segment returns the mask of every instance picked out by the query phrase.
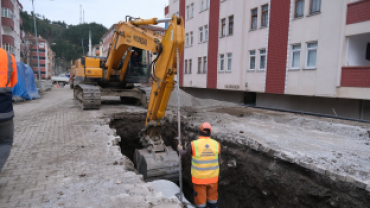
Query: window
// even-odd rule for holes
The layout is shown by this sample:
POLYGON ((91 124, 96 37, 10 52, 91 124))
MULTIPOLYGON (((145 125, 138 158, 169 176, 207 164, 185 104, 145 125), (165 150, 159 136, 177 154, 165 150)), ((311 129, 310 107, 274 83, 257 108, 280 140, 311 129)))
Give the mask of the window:
POLYGON ((185 60, 185 74, 188 74, 188 60, 185 60))
MULTIPOLYGON (((41 57, 40 55, 39 60, 45 60, 45 57, 41 57)), ((37 60, 37 56, 32 56, 32 59, 37 60)))
POLYGON ((210 8, 210 0, 206 0, 206 9, 210 8))
POLYGON ((207 41, 208 41, 208 35, 209 37, 208 30, 208 25, 205 25, 204 28, 204 34, 205 32, 204 36, 204 40, 207 41))
POLYGON ((224 56, 222 53, 220 56, 220 71, 224 71, 224 56))
POLYGON ((300 67, 300 58, 301 44, 296 44, 298 45, 292 45, 292 61, 291 68, 294 69, 299 69, 300 67))
POLYGON ((250 70, 254 70, 255 68, 255 52, 257 51, 254 50, 252 51, 250 51, 249 64, 249 68, 250 70))
POLYGON ((311 0, 311 6, 310 13, 313 13, 320 12, 321 2, 321 0, 311 0))
POLYGON ((226 33, 226 19, 225 18, 221 20, 222 27, 221 28, 221 37, 224 37, 226 33))
POLYGON ((3 44, 4 49, 8 52, 12 54, 14 54, 14 46, 10 44, 3 44))
POLYGON ((199 43, 203 42, 203 27, 200 27, 199 30, 199 43))
POLYGON ((198 73, 201 73, 202 59, 200 56, 198 59, 198 73))
POLYGON ((191 6, 191 18, 195 17, 194 16, 194 3, 192 3, 191 6))
POLYGON ((2 14, 1 12, 2 17, 11 18, 13 21, 13 14, 12 10, 11 10, 7 8, 2 7, 1 10, 2 8, 2 14))
POLYGON ((227 54, 228 58, 228 62, 227 69, 229 71, 231 71, 232 56, 232 55, 233 54, 229 53, 227 54))
POLYGON ((203 57, 203 73, 207 73, 207 57, 203 57))
POLYGON ((190 59, 189 62, 189 74, 193 73, 192 72, 192 59, 190 59))
POLYGON ((295 13, 294 17, 297 18, 302 17, 304 14, 304 0, 296 0, 295 3, 295 13))
POLYGON ((188 46, 189 44, 189 33, 186 33, 185 45, 188 46))
POLYGON ((234 20, 234 16, 230 16, 229 19, 229 35, 232 35, 233 33, 234 20))
POLYGON ((260 65, 259 69, 263 70, 264 69, 266 68, 266 51, 267 50, 263 49, 261 50, 260 51, 260 65))
POLYGON ((204 11, 204 0, 201 0, 200 5, 200 11, 204 11))
POLYGON ((306 60, 307 58, 306 64, 306 68, 316 68, 316 64, 317 52, 318 44, 317 42, 313 42, 311 43, 307 43, 307 49, 306 53, 307 55, 306 60))
POLYGON ((193 32, 190 32, 190 45, 193 45, 193 32))
POLYGON ((251 17, 251 29, 253 30, 257 29, 257 9, 258 8, 254 9, 251 11, 252 16, 251 17))
POLYGON ((189 19, 190 18, 189 13, 189 7, 191 6, 187 6, 186 9, 186 19, 189 19))
POLYGON ((263 7, 262 5, 262 14, 261 25, 262 27, 266 27, 268 24, 268 5, 264 5, 263 7))

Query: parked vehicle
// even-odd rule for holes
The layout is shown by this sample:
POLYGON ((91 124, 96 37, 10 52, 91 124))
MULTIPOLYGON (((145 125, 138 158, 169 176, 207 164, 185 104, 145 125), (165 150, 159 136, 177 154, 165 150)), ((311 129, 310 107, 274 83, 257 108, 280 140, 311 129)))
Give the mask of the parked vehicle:
POLYGON ((53 84, 59 83, 57 84, 61 87, 65 87, 64 86, 69 83, 70 79, 70 78, 65 75, 65 74, 61 74, 57 76, 52 76, 51 81, 52 79, 53 84))

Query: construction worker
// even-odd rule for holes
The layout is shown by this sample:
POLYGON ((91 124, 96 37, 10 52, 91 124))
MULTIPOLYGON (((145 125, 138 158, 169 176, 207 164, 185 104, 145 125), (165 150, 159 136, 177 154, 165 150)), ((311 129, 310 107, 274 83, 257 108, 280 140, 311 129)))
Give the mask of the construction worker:
POLYGON ((17 73, 16 62, 14 56, 8 53, 3 49, 0 48, 0 173, 10 153, 13 142, 14 127, 13 123, 13 119, 14 115, 12 101, 12 87, 14 87, 18 81, 17 77, 17 73))
POLYGON ((181 145, 178 146, 178 150, 180 154, 180 158, 183 156, 192 154, 192 164, 191 169, 192 179, 194 194, 194 199, 195 203, 198 208, 217 208, 218 193, 218 189, 219 167, 221 155, 220 154, 221 151, 220 144, 216 141, 210 138, 211 134, 211 126, 209 122, 205 122, 199 126, 199 136, 197 140, 192 141, 185 151, 181 145))

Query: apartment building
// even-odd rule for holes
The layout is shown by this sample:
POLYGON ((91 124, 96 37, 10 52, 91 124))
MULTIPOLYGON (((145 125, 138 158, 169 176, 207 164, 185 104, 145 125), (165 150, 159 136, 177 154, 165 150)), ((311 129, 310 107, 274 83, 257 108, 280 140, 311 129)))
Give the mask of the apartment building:
POLYGON ((18 0, 1 0, 1 26, 0 37, 1 47, 15 56, 16 61, 21 61, 20 50, 21 52, 21 34, 20 25, 22 24, 22 20, 20 16, 20 12, 23 8, 18 0))
POLYGON ((185 19, 185 48, 180 67, 180 86, 189 93, 205 98, 211 98, 249 104, 264 107, 296 111, 319 113, 349 118, 370 120, 370 0, 337 0, 333 1, 321 0, 200 0, 169 0, 169 4, 165 9, 165 16, 169 17, 178 14, 185 19))
POLYGON ((36 44, 36 40, 34 36, 29 33, 25 35, 24 40, 24 48, 22 52, 22 53, 24 57, 24 62, 30 66, 32 68, 35 75, 38 76, 38 71, 37 50, 37 46, 38 48, 39 54, 40 74, 42 79, 50 79, 53 74, 52 68, 53 66, 53 51, 52 51, 49 43, 44 39, 40 36, 38 38, 38 47, 36 44))

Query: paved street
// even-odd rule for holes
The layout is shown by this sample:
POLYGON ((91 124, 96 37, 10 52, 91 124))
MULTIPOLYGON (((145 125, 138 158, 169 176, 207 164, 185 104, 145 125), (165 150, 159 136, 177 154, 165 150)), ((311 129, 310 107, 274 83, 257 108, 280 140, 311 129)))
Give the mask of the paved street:
MULTIPOLYGON (((122 155, 118 146, 114 145, 116 138, 114 131, 109 128, 107 115, 102 115, 102 111, 84 111, 72 100, 72 89, 65 88, 48 91, 41 99, 15 104, 14 108, 16 115, 14 120, 15 124, 15 142, 10 156, 3 170, 0 174, 0 208, 25 207, 143 207, 179 207, 177 199, 165 199, 162 194, 153 190, 150 186, 142 181, 141 177, 133 172, 133 165, 127 158, 122 155)), ((103 108, 105 113, 126 109, 136 110, 134 107, 116 106, 103 108)))

